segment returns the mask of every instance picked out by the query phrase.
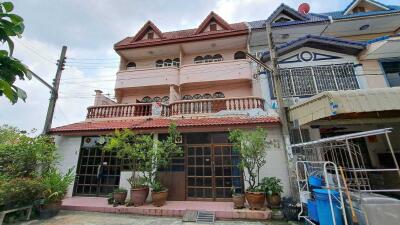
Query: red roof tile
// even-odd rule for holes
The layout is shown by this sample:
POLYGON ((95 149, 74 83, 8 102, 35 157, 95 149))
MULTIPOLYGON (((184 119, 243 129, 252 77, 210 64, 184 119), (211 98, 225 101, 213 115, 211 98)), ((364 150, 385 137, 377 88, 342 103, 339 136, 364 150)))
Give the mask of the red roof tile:
POLYGON ((279 123, 279 118, 275 117, 261 117, 253 118, 245 117, 247 118, 235 117, 223 117, 219 118, 209 118, 187 119, 164 119, 160 118, 150 119, 137 119, 133 120, 113 121, 80 122, 59 127, 53 128, 49 132, 53 134, 69 132, 92 131, 106 131, 125 128, 137 130, 141 129, 162 128, 167 128, 171 122, 175 122, 178 127, 195 127, 210 126, 233 125, 258 124, 264 124, 279 123))

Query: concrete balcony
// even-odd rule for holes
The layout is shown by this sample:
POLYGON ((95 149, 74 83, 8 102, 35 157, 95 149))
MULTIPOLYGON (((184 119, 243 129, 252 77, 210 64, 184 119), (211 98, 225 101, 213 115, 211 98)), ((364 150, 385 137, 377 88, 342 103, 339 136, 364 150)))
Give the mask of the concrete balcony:
POLYGON ((225 110, 230 111, 243 111, 255 109, 259 109, 264 110, 264 99, 250 96, 252 97, 227 98, 213 99, 189 100, 179 101, 168 104, 163 104, 159 103, 158 107, 150 103, 122 104, 103 106, 96 106, 88 107, 87 119, 116 118, 141 117, 159 116, 164 117, 197 114, 197 115, 202 114, 207 115, 220 112, 225 110))
POLYGON ((228 81, 239 80, 251 80, 252 78, 251 66, 249 61, 245 59, 241 60, 234 60, 215 62, 196 64, 182 65, 180 68, 180 84, 183 85, 191 83, 203 83, 217 81, 223 81, 230 80, 228 81))
POLYGON ((154 68, 138 69, 122 71, 118 72, 116 82, 115 89, 131 88, 155 86, 160 86, 179 85, 179 72, 178 68, 174 67, 166 67, 162 68, 154 68))

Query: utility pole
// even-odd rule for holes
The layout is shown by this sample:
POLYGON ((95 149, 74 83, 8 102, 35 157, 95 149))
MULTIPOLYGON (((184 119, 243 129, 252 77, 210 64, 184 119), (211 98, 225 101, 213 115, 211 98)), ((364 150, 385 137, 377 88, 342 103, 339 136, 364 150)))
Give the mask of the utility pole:
POLYGON ((57 62, 57 69, 56 73, 55 78, 53 81, 53 86, 50 92, 51 94, 48 107, 45 123, 43 131, 43 134, 47 134, 49 131, 51 127, 55 108, 56 102, 58 98, 58 93, 62 70, 64 70, 66 55, 67 47, 63 45, 59 60, 57 62))
POLYGON ((282 133, 284 140, 285 150, 286 148, 288 166, 290 187, 292 195, 293 195, 297 192, 295 188, 295 172, 294 167, 292 150, 290 146, 291 145, 290 141, 289 126, 286 109, 284 105, 281 82, 281 78, 279 73, 278 64, 278 59, 275 45, 273 39, 272 31, 271 27, 271 23, 267 20, 266 25, 267 39, 270 52, 272 75, 274 82, 275 91, 279 109, 280 120, 282 125, 282 133))

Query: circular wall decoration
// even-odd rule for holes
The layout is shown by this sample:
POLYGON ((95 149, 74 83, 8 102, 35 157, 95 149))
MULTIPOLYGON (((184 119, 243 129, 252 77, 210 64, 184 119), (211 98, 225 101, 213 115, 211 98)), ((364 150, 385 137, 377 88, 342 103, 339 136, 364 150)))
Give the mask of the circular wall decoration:
POLYGON ((87 137, 86 139, 85 137, 85 143, 90 143, 91 142, 91 138, 87 137))
POLYGON ((302 60, 307 62, 312 60, 313 58, 313 57, 312 53, 308 52, 309 51, 305 51, 301 53, 300 56, 300 57, 302 60))

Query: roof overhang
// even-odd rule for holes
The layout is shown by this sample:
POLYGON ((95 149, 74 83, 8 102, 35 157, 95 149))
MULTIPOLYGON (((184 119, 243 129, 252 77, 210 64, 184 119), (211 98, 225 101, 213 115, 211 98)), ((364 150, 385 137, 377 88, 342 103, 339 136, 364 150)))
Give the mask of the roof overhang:
POLYGON ((382 10, 389 10, 389 7, 379 2, 372 0, 354 0, 351 4, 346 7, 343 14, 346 15, 350 14, 350 13, 355 7, 361 3, 361 1, 364 1, 382 10))
POLYGON ((289 112, 290 120, 297 123, 301 126, 315 121, 324 120, 346 119, 373 118, 377 116, 381 118, 388 118, 399 117, 400 113, 400 88, 381 88, 377 89, 364 89, 358 90, 336 91, 323 92, 289 108, 289 112))
MULTIPOLYGON (((288 43, 278 46, 277 51, 278 56, 284 55, 288 53, 296 50, 303 47, 308 47, 320 49, 335 52, 351 55, 358 55, 361 51, 365 49, 366 44, 359 42, 351 41, 337 38, 329 37, 316 36, 312 35, 308 35, 288 43)), ((267 52, 262 55, 261 61, 268 62, 270 58, 269 52, 267 52)))
POLYGON ((373 59, 391 58, 400 57, 400 34, 392 36, 387 36, 373 40, 370 43, 365 51, 361 54, 360 59, 364 60, 373 59))

